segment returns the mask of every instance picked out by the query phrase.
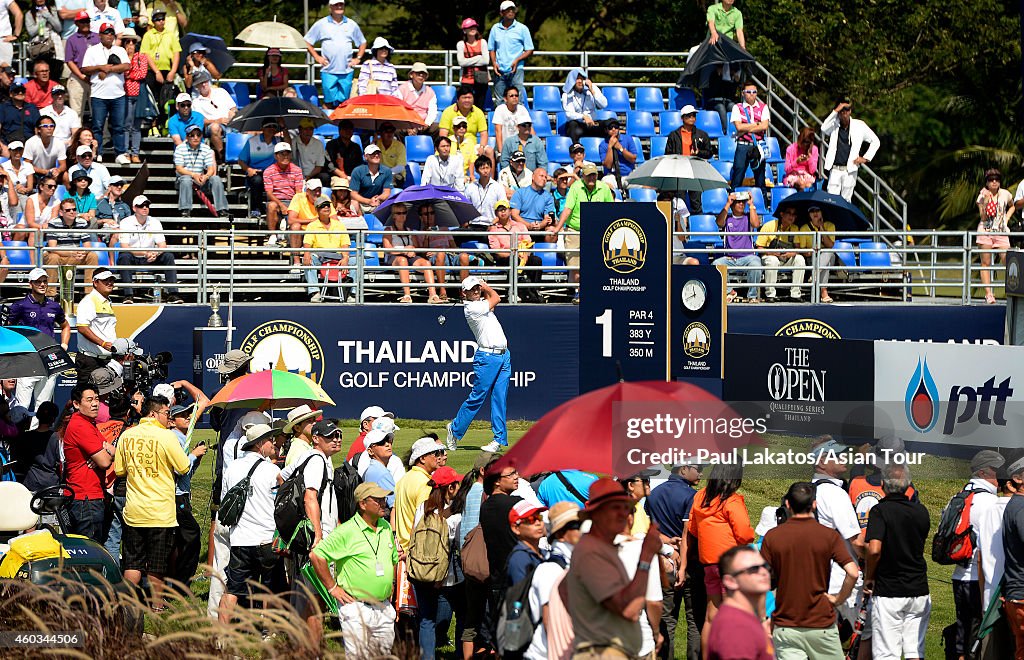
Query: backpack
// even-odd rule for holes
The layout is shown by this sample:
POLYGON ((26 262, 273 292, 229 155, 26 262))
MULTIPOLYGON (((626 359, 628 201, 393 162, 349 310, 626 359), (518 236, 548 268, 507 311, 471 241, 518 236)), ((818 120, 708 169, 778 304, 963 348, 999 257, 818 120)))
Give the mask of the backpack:
POLYGON ((339 521, 344 522, 357 514, 358 508, 355 498, 355 489, 364 482, 356 467, 346 461, 335 469, 332 481, 339 512, 339 521))
POLYGON ((487 550, 481 526, 477 524, 466 536, 461 549, 461 557, 462 567, 465 575, 481 582, 486 582, 490 575, 490 570, 487 550))
POLYGON ((436 512, 423 518, 413 529, 408 550, 407 570, 410 578, 422 582, 435 583, 443 581, 448 573, 450 562, 450 548, 447 521, 436 512))
MULTIPOLYGON (((783 496, 780 501, 780 505, 776 510, 776 521, 779 526, 788 520, 790 516, 790 512, 786 506, 785 500, 785 496, 783 496)), ((831 483, 830 479, 820 479, 812 482, 816 492, 818 486, 822 483, 831 483)), ((848 490, 848 485, 844 480, 843 487, 844 490, 848 490)), ((815 520, 818 520, 818 513, 816 508, 814 514, 815 520)))
POLYGON ((977 541, 977 537, 970 522, 970 512, 975 492, 966 488, 953 496, 943 511, 932 542, 932 561, 945 565, 960 564, 967 567, 973 556, 977 541))
POLYGON ((534 617, 530 606, 529 593, 536 568, 549 560, 545 560, 533 568, 520 580, 506 590, 500 607, 496 631, 496 638, 498 653, 503 658, 521 658, 532 641, 536 627, 541 624, 541 616, 534 617))
POLYGON ((221 524, 230 527, 237 525, 243 513, 246 502, 251 490, 251 477, 263 461, 259 458, 254 464, 245 477, 227 491, 221 501, 217 514, 218 519, 221 524))
MULTIPOLYGON (((274 521, 279 535, 288 544, 288 548, 296 552, 304 553, 302 542, 296 532, 300 529, 301 523, 307 519, 304 500, 306 488, 304 480, 304 470, 311 459, 319 455, 311 452, 302 464, 285 480, 279 485, 274 504, 274 521)), ((318 503, 322 501, 323 493, 327 484, 327 474, 326 469, 321 486, 318 491, 318 503)))

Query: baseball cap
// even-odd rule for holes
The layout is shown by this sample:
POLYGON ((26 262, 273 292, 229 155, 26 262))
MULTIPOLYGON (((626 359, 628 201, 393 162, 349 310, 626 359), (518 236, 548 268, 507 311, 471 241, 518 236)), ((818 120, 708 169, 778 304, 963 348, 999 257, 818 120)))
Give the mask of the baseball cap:
POLYGON ((51 92, 51 96, 54 94, 66 94, 66 88, 59 84, 52 88, 51 92))
POLYGON ((170 401, 173 401, 175 397, 174 387, 168 383, 159 383, 154 387, 152 392, 153 396, 162 396, 170 401))
POLYGON ((276 47, 272 47, 267 49, 266 55, 278 55, 278 56, 282 55, 282 53, 280 49, 276 47))
POLYGON ((187 93, 183 92, 177 95, 175 99, 176 104, 184 103, 187 102, 191 103, 192 99, 191 95, 187 93))
POLYGON ((329 198, 321 194, 315 201, 314 208, 319 209, 325 206, 331 206, 332 202, 329 198))
POLYGON ((87 11, 83 9, 84 10, 79 10, 77 14, 75 15, 74 22, 87 21, 91 21, 90 17, 87 11))
POLYGON ((972 474, 977 472, 982 469, 989 468, 997 469, 1003 466, 1005 462, 1005 458, 997 452, 990 450, 981 450, 975 454, 970 463, 970 469, 972 474))
POLYGON ((476 276, 470 276, 462 281, 461 286, 463 291, 468 291, 472 289, 477 286, 482 285, 484 282, 480 277, 476 276))
POLYGON ((621 128, 621 125, 618 119, 612 118, 606 122, 605 127, 606 129, 615 128, 621 128))
POLYGON ((198 125, 190 125, 186 130, 186 135, 193 133, 198 133, 202 134, 203 128, 198 125))
POLYGON ((225 375, 232 373, 251 361, 251 356, 247 353, 239 349, 232 349, 225 354, 222 362, 217 369, 218 373, 225 375))
POLYGON ((286 142, 281 142, 276 145, 274 149, 274 153, 287 152, 291 153, 291 146, 286 142))
POLYGON ((581 173, 583 176, 594 175, 598 174, 598 169, 594 163, 588 163, 583 165, 581 169, 581 173))
POLYGON ((811 450, 810 454, 815 463, 819 461, 830 452, 840 453, 850 448, 833 439, 829 439, 811 450))
POLYGON ((10 142, 7 148, 11 151, 18 149, 24 149, 24 142, 17 140, 10 142))
POLYGON ((33 282, 43 277, 47 277, 48 275, 44 269, 40 268, 33 268, 28 275, 28 281, 33 282))
POLYGON ((205 70, 201 70, 195 74, 193 78, 193 86, 197 86, 203 83, 209 83, 213 80, 209 73, 205 70))
POLYGON ((756 535, 763 537, 767 532, 775 528, 778 524, 777 514, 779 507, 775 506, 767 506, 762 509, 760 518, 755 530, 756 535))
POLYGON ((522 126, 526 125, 531 126, 532 126, 532 119, 528 118, 518 121, 517 125, 522 126))
POLYGON ((380 148, 376 144, 370 143, 364 150, 364 155, 367 156, 371 155, 375 153, 381 153, 380 148))
POLYGON ((499 5, 499 10, 503 12, 511 8, 515 8, 516 4, 511 0, 505 0, 499 5))
POLYGON ((683 116, 691 114, 697 114, 697 109, 692 105, 687 103, 680 111, 680 115, 683 116))
POLYGON ((437 451, 445 449, 432 437, 424 437, 419 439, 413 444, 409 460, 409 465, 412 466, 422 457, 437 451))
POLYGON ((95 271, 93 275, 93 280, 98 280, 102 281, 107 280, 113 280, 117 277, 109 269, 103 268, 95 271))
POLYGON ((270 127, 279 128, 280 126, 278 122, 275 118, 268 117, 263 119, 261 123, 261 127, 270 127))
POLYGON ((393 434, 372 428, 364 437, 364 445, 367 447, 383 443, 391 439, 393 440, 393 434))
POLYGON ((520 150, 516 150, 511 156, 510 161, 525 161, 526 159, 524 152, 520 150))
POLYGON ((422 62, 416 62, 411 66, 410 72, 415 73, 420 72, 424 73, 428 73, 427 66, 422 62))
POLYGON ((468 121, 467 118, 461 115, 457 115, 453 118, 452 123, 453 127, 457 125, 468 125, 468 121))
POLYGON ((299 121, 299 128, 315 128, 315 122, 310 118, 304 118, 299 121))
POLYGON ((375 418, 386 416, 394 417, 393 413, 384 411, 382 407, 378 406, 371 406, 364 408, 359 418, 360 422, 370 418, 375 418))
POLYGON ((173 418, 184 416, 190 416, 195 404, 191 403, 186 405, 180 404, 176 404, 170 407, 170 417, 173 418))
POLYGON ((331 0, 330 5, 330 6, 341 5, 346 5, 345 0, 331 0))
POLYGON ((119 175, 113 175, 108 181, 108 185, 125 185, 125 180, 119 175))
POLYGON ((554 504, 550 509, 548 513, 548 535, 551 536, 555 534, 572 522, 579 521, 579 515, 580 507, 573 502, 561 501, 554 504))
POLYGON ((459 474, 456 470, 448 466, 443 466, 431 474, 430 481, 436 486, 447 486, 453 483, 457 483, 461 481, 464 475, 459 474))
POLYGON ((147 203, 151 203, 149 199, 146 195, 137 195, 133 200, 132 205, 133 207, 142 205, 147 203))
POLYGON ((495 202, 494 209, 496 211, 500 208, 510 208, 509 202, 505 199, 501 199, 495 202))
MULTIPOLYGON (((371 497, 385 497, 389 496, 394 492, 384 488, 373 482, 364 482, 355 488, 354 493, 354 497, 355 501, 359 502, 371 497)), ((340 4, 345 4, 342 1, 340 4)), ((336 2, 332 4, 339 4, 336 2)))
POLYGON ((329 438, 336 436, 340 436, 342 432, 332 420, 326 419, 322 419, 314 424, 311 430, 311 434, 329 438))
POLYGON ((87 154, 92 154, 92 148, 87 145, 81 145, 76 149, 75 156, 81 156, 87 154))
POLYGON ((509 512, 509 523, 514 524, 533 515, 547 510, 547 508, 530 502, 525 500, 519 500, 509 512))
POLYGON ((200 42, 193 42, 189 48, 189 53, 198 52, 209 52, 209 49, 200 42))
POLYGON ((581 152, 585 153, 585 148, 582 144, 578 143, 573 143, 569 149, 570 154, 576 152, 581 152))
POLYGON ((313 178, 305 182, 305 189, 307 190, 322 189, 322 183, 319 179, 313 178))
POLYGON ((15 82, 9 86, 9 92, 12 94, 18 92, 25 92, 26 90, 25 85, 19 82, 15 82))
POLYGON ((822 210, 820 206, 816 205, 812 205, 807 208, 808 212, 813 211, 820 211, 822 210))
POLYGON ((384 416, 375 418, 371 425, 371 429, 381 431, 388 434, 396 432, 401 429, 395 423, 393 417, 387 416, 384 416))
POLYGON ((160 10, 152 12, 152 20, 155 21, 160 20, 166 18, 166 11, 160 10))
POLYGON ((110 23, 104 22, 99 27, 98 32, 102 34, 107 32, 116 33, 114 25, 110 23))

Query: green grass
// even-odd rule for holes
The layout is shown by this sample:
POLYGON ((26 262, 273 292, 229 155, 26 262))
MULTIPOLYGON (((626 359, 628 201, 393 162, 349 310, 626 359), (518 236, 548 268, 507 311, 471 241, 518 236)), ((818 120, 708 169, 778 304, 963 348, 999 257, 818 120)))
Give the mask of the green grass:
MULTIPOLYGON (((927 456, 924 466, 917 471, 918 475, 929 474, 928 480, 917 479, 921 501, 929 510, 932 520, 931 528, 934 533, 942 510, 949 498, 963 486, 962 475, 968 472, 963 461, 927 456)), ((765 468, 749 468, 746 473, 742 487, 752 524, 756 524, 764 506, 777 506, 790 483, 811 476, 796 469, 783 475, 765 468)), ((925 657, 934 658, 942 657, 941 630, 955 619, 951 585, 952 567, 933 564, 928 557, 932 609, 925 657)), ((472 467, 480 446, 491 440, 489 423, 474 422, 456 452, 449 453, 448 464, 462 474, 472 467)), ((206 458, 192 481, 194 510, 201 529, 208 530, 210 521, 208 505, 213 463, 210 457, 206 458)), ((396 422, 401 429, 396 433, 394 451, 400 456, 407 452, 415 440, 431 430, 444 440, 444 422, 400 419, 396 422)), ((806 450, 806 439, 769 435, 766 442, 775 450, 796 449, 806 450)), ((335 457, 338 464, 359 432, 355 420, 347 420, 343 422, 344 450, 335 457)), ((531 425, 527 422, 509 422, 509 443, 517 441, 531 425)), ((201 580, 193 584, 196 599, 205 603, 210 582, 201 580)), ((685 657, 685 625, 677 629, 677 657, 685 657)), ((200 431, 195 435, 209 444, 216 440, 211 431, 200 431)), ((335 652, 342 650, 336 640, 328 638, 328 649, 335 652)), ((202 557, 205 561, 207 543, 204 535, 202 557)), ((454 650, 450 647, 443 657, 454 657, 454 650)), ((926 546, 926 555, 930 547, 930 537, 926 546)))

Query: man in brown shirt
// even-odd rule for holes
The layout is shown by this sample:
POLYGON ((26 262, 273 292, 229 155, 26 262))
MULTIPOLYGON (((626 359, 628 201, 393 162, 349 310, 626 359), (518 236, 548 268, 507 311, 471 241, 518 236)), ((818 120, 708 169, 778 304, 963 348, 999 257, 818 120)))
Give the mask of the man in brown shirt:
POLYGON ((815 486, 807 482, 797 482, 791 486, 785 498, 785 505, 791 513, 789 520, 766 534, 760 551, 772 568, 776 597, 773 639, 778 657, 797 658, 802 656, 815 660, 843 660, 844 656, 836 624, 835 602, 845 602, 851 593, 860 572, 837 531, 819 524, 815 517, 815 486), (843 568, 846 574, 840 593, 833 595, 827 593, 832 561, 843 568))

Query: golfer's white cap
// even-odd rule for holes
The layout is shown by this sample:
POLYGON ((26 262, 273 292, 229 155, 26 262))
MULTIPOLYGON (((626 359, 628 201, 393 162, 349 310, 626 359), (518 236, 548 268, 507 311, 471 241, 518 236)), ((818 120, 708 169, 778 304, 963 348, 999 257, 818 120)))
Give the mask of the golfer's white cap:
POLYGON ((680 111, 680 115, 685 116, 691 114, 697 114, 697 109, 692 105, 687 103, 680 111))
POLYGON ((142 205, 146 203, 151 203, 148 197, 144 195, 139 195, 134 198, 132 203, 133 207, 142 205))
POLYGON ((80 156, 86 154, 92 154, 92 148, 87 145, 80 145, 76 150, 76 156, 80 156))
POLYGON ((290 152, 292 151, 290 144, 286 142, 281 142, 276 145, 274 149, 274 153, 285 152, 285 151, 290 152))
POLYGON ((44 269, 40 268, 34 268, 29 272, 28 277, 28 281, 34 282, 43 277, 47 277, 47 273, 44 269))
POLYGON ((184 102, 191 102, 192 98, 190 94, 182 92, 177 95, 175 99, 176 105, 184 102))
POLYGON ((470 276, 462 281, 461 285, 463 291, 468 291, 484 283, 483 279, 477 276, 470 276))

